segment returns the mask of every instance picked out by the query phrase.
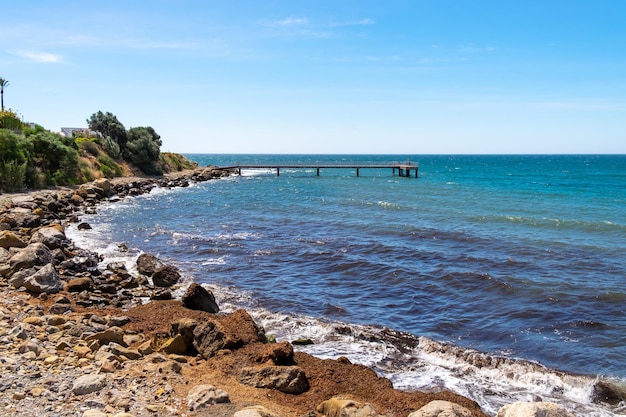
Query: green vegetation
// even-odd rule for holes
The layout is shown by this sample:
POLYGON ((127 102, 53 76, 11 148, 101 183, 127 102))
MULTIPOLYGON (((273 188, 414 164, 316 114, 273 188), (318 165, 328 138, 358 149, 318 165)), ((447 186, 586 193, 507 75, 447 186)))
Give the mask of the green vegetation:
POLYGON ((0 193, 62 185, 74 185, 104 177, 111 178, 138 173, 153 175, 160 175, 164 172, 195 168, 197 165, 189 161, 181 155, 169 153, 161 154, 160 147, 162 143, 160 137, 152 127, 136 127, 126 130, 113 114, 100 112, 94 114, 87 120, 90 130, 69 137, 49 131, 38 125, 29 126, 21 122, 12 110, 1 110, 0 115, 0 193))

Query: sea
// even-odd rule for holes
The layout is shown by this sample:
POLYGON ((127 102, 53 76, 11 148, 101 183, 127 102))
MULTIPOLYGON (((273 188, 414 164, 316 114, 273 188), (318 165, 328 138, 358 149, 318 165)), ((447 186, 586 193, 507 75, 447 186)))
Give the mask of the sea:
POLYGON ((105 263, 124 260, 131 270, 139 253, 151 253, 179 268, 186 283, 198 282, 213 292, 223 312, 246 308, 265 332, 280 341, 311 341, 296 348, 322 358, 346 357, 352 362, 367 365, 402 390, 450 390, 476 400, 487 414, 495 415, 501 406, 517 401, 552 401, 578 416, 626 415, 626 404, 618 399, 611 404, 598 401, 599 387, 609 387, 622 396, 626 391, 626 155, 310 155, 190 154, 185 156, 203 166, 318 164, 372 165, 411 161, 419 166, 419 178, 402 177, 386 168, 338 169, 280 169, 243 169, 239 175, 173 189, 155 188, 150 194, 102 203, 95 213, 82 216, 94 228, 85 232, 69 227, 67 234, 79 245, 103 254, 105 263), (130 250, 119 250, 123 242, 130 250))

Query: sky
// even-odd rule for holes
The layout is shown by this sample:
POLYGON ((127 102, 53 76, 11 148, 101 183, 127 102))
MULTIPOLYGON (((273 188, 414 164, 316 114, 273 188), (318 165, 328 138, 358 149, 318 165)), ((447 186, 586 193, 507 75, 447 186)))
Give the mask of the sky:
POLYGON ((98 111, 113 113, 126 127, 151 126, 162 136, 162 151, 192 153, 461 154, 626 153, 626 0, 257 0, 127 0, 75 1, 23 0, 4 5, 0 27, 0 76, 8 81, 3 102, 27 122, 35 122, 54 132, 64 127, 86 127, 86 119, 98 111))

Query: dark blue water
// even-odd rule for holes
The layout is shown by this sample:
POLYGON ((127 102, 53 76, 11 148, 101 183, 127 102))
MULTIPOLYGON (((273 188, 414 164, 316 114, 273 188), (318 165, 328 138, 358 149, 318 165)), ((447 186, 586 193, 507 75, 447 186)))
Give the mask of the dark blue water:
MULTIPOLYGON (((534 360, 552 368, 582 374, 626 377, 626 156, 412 156, 420 165, 420 179, 393 177, 390 170, 361 170, 359 178, 351 170, 323 170, 318 178, 313 170, 282 170, 279 178, 271 171, 246 171, 244 176, 206 183, 176 192, 157 193, 103 210, 92 221, 111 238, 174 261, 195 280, 249 294, 257 305, 269 311, 322 318, 346 323, 379 325, 491 353, 534 360)), ((379 163, 406 160, 406 156, 187 155, 202 165, 311 162, 330 163, 366 162, 379 163)))

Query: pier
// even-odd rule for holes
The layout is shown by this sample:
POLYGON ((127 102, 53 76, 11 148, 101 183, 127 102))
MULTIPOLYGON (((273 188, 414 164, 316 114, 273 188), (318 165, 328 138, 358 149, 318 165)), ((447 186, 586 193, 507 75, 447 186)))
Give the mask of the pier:
POLYGON ((319 177, 321 170, 328 169, 349 169, 354 170, 359 178, 361 170, 368 169, 390 169, 393 175, 397 175, 401 177, 411 177, 418 178, 419 165, 409 162, 403 163, 381 164, 316 164, 312 163, 298 164, 257 164, 237 165, 225 167, 219 167, 218 169, 237 171, 238 175, 242 175, 242 170, 247 169, 266 169, 275 170, 277 176, 280 176, 281 169, 314 169, 319 177))

